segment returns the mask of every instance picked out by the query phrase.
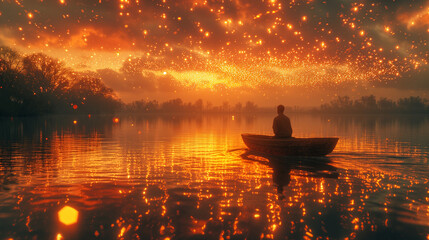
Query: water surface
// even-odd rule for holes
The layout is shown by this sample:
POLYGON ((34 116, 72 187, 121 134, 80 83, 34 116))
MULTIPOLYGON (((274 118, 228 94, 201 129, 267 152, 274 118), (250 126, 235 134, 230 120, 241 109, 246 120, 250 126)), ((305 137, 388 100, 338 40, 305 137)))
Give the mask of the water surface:
POLYGON ((7 239, 211 239, 429 239, 429 118, 424 116, 328 116, 299 114, 290 116, 295 137, 335 136, 341 138, 334 152, 325 158, 289 158, 281 159, 247 153, 240 137, 241 133, 271 134, 272 115, 245 115, 147 116, 120 117, 118 121, 108 116, 57 117, 0 119, 0 237, 7 239))

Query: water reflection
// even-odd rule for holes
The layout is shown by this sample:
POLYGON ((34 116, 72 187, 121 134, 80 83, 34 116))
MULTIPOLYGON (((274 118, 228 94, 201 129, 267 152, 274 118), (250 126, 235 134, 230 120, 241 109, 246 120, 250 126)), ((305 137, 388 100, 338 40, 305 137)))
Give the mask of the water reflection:
POLYGON ((275 158, 238 150, 244 147, 239 134, 244 132, 271 133, 272 116, 162 116, 137 116, 82 116, 78 118, 54 117, 27 119, 2 119, 0 127, 0 236, 17 239, 54 239, 58 237, 66 239, 221 239, 315 239, 319 238, 344 239, 376 239, 384 235, 391 239, 410 238, 425 239, 429 233, 428 149, 426 144, 428 124, 426 120, 420 123, 417 133, 404 131, 412 128, 395 123, 379 124, 380 122, 360 124, 360 120, 338 120, 309 115, 292 117, 297 136, 340 136, 340 141, 334 153, 325 158, 275 158), (70 206, 78 213, 76 223, 66 226, 57 214, 66 206, 70 206), (349 122, 346 128, 336 121, 349 122))
POLYGON ((297 157, 285 157, 269 155, 256 152, 250 150, 247 150, 239 156, 243 159, 250 160, 268 166, 272 169, 272 176, 273 182, 277 187, 277 192, 282 200, 284 197, 283 193, 284 187, 288 186, 291 180, 291 174, 296 176, 316 178, 329 178, 338 179, 339 174, 336 167, 332 166, 330 163, 332 162, 329 157, 307 157, 303 156, 297 157), (291 173, 292 170, 299 171, 296 173, 291 173))
POLYGON ((68 225, 75 224, 78 220, 78 211, 72 207, 68 206, 64 206, 58 213, 58 217, 60 222, 66 225, 68 225))

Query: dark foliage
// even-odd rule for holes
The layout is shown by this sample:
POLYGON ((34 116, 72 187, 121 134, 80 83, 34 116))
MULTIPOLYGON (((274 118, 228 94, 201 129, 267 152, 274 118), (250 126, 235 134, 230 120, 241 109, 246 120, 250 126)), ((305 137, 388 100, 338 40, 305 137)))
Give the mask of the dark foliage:
POLYGON ((208 102, 205 105, 202 99, 199 99, 193 103, 190 102, 188 103, 183 102, 182 99, 178 98, 176 99, 169 100, 160 104, 156 100, 148 101, 143 100, 135 101, 129 104, 123 105, 123 111, 131 113, 196 113, 201 112, 222 113, 246 113, 259 112, 266 109, 260 109, 255 103, 248 101, 244 108, 242 103, 238 103, 233 107, 230 106, 229 102, 224 102, 219 106, 214 106, 212 103, 208 102))
POLYGON ((7 47, 0 47, 0 116, 35 115, 54 113, 112 113, 120 108, 120 102, 115 95, 112 89, 106 87, 99 78, 87 75, 75 73, 64 66, 62 62, 41 53, 23 56, 12 49, 7 47))
POLYGON ((328 113, 429 113, 429 106, 426 99, 423 99, 417 96, 415 97, 413 96, 405 98, 401 98, 396 101, 385 98, 382 98, 377 101, 375 96, 371 95, 369 96, 364 96, 359 99, 352 100, 347 96, 340 96, 334 100, 329 103, 321 105, 321 111, 328 113))

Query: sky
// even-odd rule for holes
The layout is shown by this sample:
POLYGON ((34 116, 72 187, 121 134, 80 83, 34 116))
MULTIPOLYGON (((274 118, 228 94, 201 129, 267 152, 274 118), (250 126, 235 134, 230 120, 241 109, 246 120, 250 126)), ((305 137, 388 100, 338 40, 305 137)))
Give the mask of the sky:
POLYGON ((286 105, 316 106, 343 95, 356 97, 373 94, 379 97, 397 98, 411 96, 429 97, 429 50, 429 0, 385 0, 381 1, 319 0, 222 0, 216 1, 188 0, 0 0, 0 45, 11 47, 24 54, 29 54, 41 52, 58 59, 74 70, 99 77, 126 102, 141 99, 156 99, 160 101, 181 97, 184 101, 194 101, 200 98, 214 103, 255 101, 261 107, 282 103, 286 105))

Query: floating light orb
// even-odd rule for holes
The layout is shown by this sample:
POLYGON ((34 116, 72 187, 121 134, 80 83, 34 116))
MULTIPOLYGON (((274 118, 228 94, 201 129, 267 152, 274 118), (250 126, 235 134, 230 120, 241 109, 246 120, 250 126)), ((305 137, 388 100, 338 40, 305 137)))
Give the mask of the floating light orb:
POLYGON ((79 212, 75 209, 69 206, 64 206, 58 213, 59 221, 64 224, 67 225, 75 224, 77 221, 79 212))
POLYGON ((119 123, 120 119, 119 121, 119 118, 115 117, 114 119, 113 117, 113 122, 115 123, 119 123))

